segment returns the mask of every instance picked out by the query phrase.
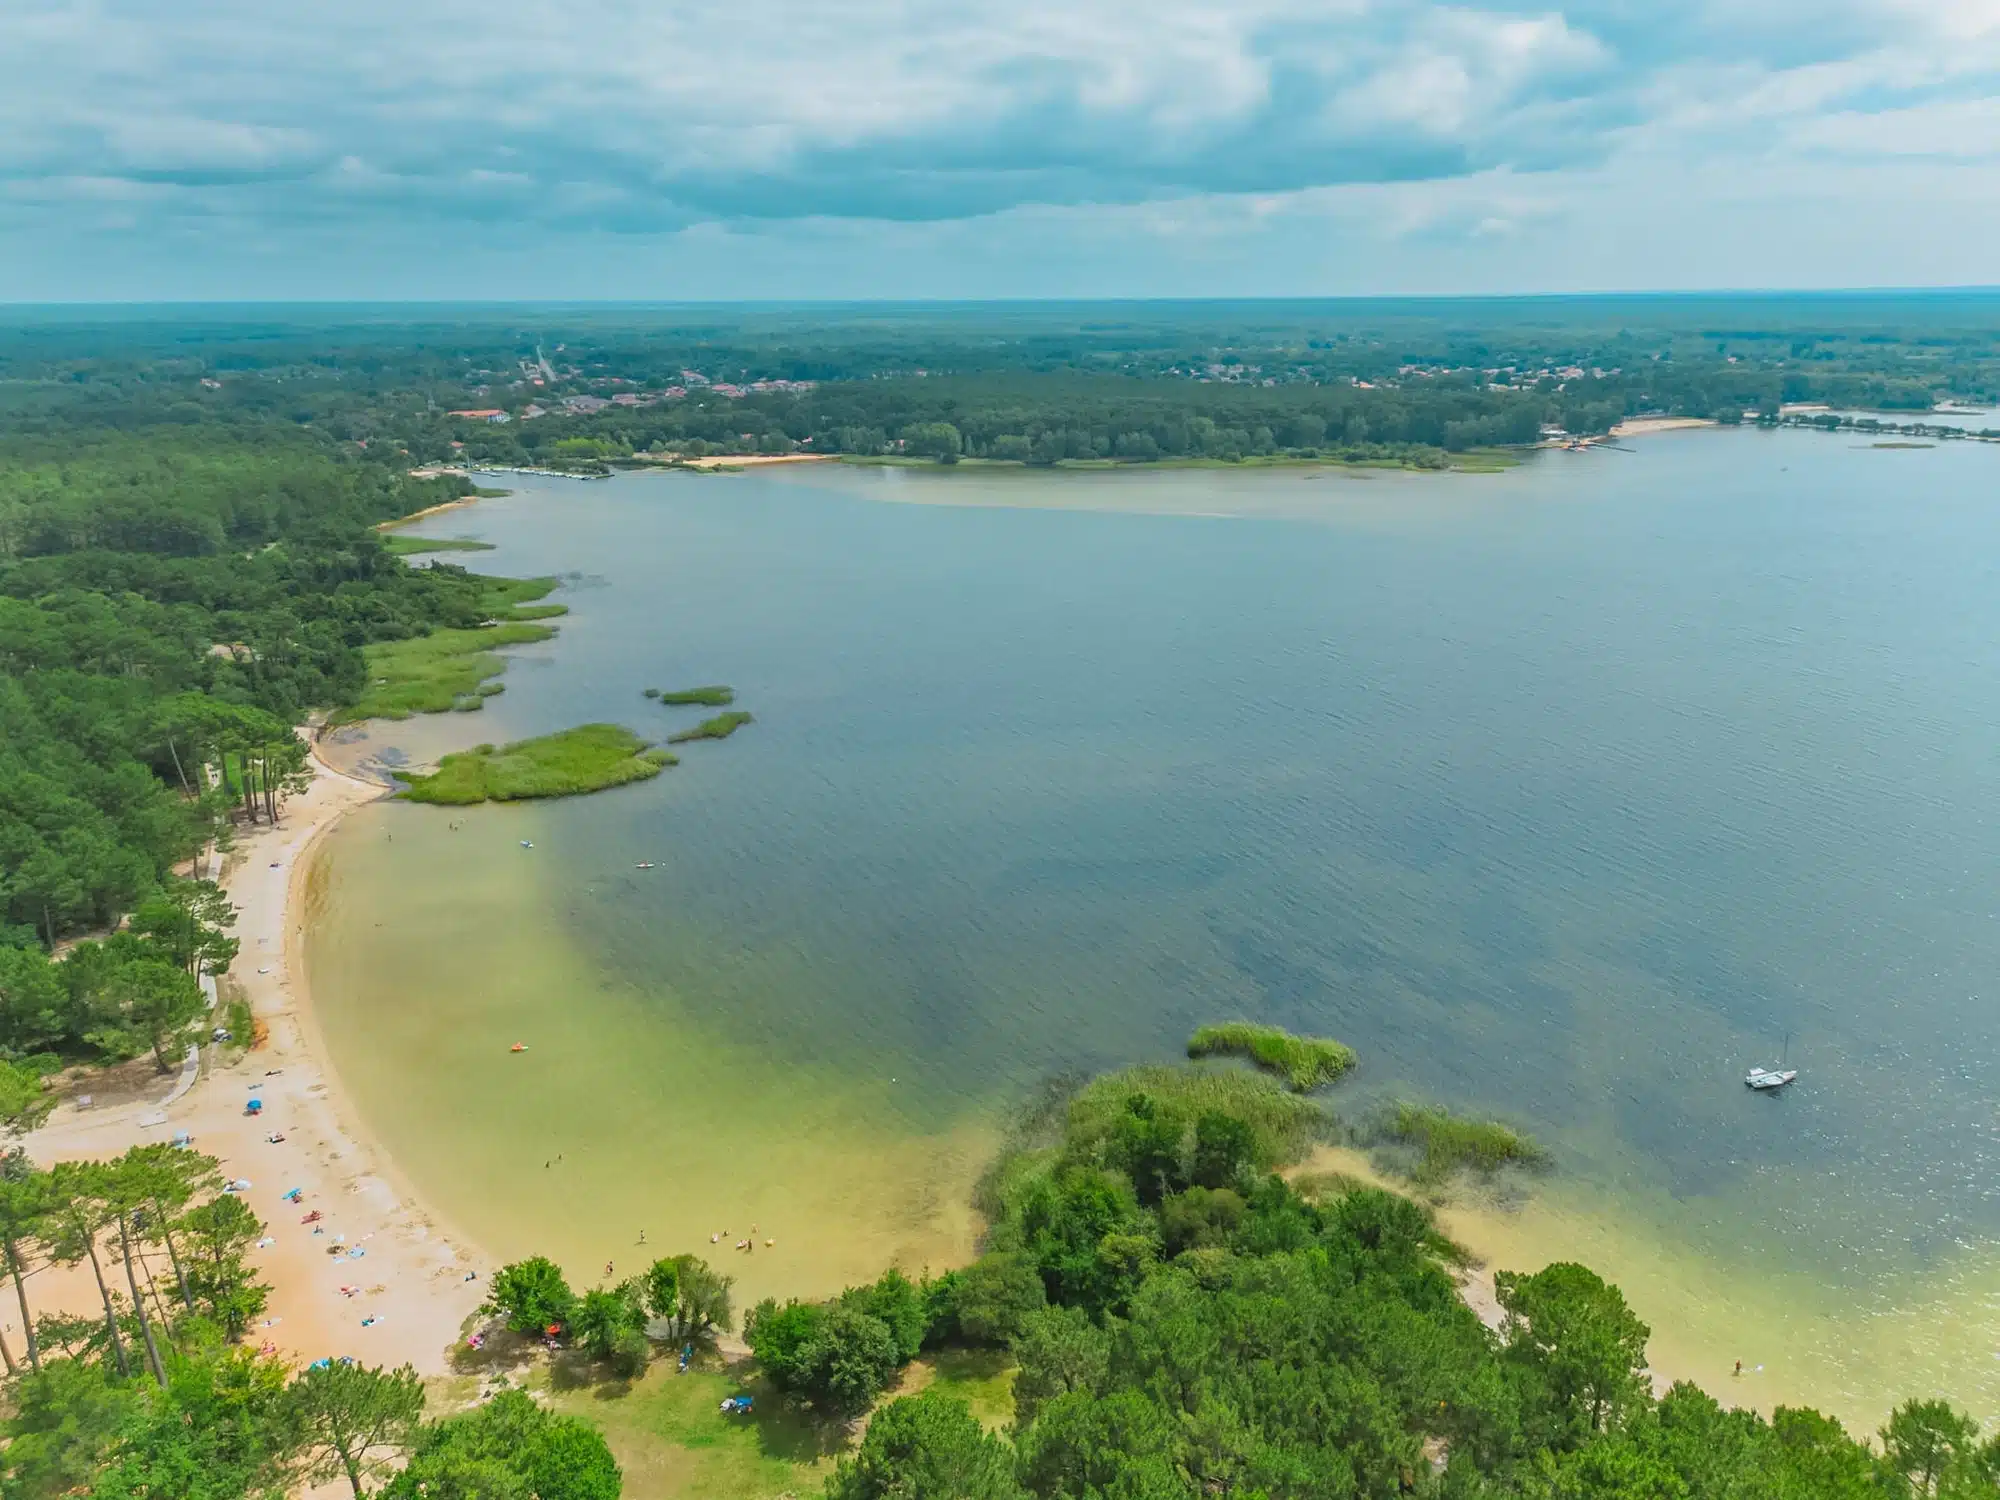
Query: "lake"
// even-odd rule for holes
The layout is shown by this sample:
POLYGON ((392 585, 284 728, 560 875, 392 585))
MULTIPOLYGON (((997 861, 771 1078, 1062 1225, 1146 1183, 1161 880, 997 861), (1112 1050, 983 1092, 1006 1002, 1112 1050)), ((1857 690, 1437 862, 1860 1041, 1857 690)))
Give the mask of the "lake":
POLYGON ((1672 432, 1477 477, 1285 468, 1071 473, 805 466, 732 475, 538 481, 417 528, 496 544, 473 567, 565 577, 561 635, 519 653, 485 713, 373 726, 351 756, 415 756, 607 718, 659 736, 698 720, 641 692, 729 682, 757 722, 646 784, 569 802, 462 810, 379 804, 336 831, 314 876, 309 978, 333 1060, 366 1121, 427 1201, 497 1255, 548 1250, 579 1276, 687 1247, 718 1257, 749 1296, 830 1291, 897 1260, 914 1270, 967 1257, 977 1228, 966 1195, 1011 1117, 1062 1076, 1175 1055, 1201 1021, 1243 1015, 1350 1042, 1362 1064, 1331 1102, 1354 1120, 1391 1098, 1436 1099, 1528 1126, 1559 1162, 1525 1205, 1470 1202, 1451 1222, 1502 1266, 1580 1258, 1627 1287, 1662 1366, 1740 1402, 1808 1401, 1871 1426, 1901 1394, 1948 1392, 1983 1419, 2000 1415, 2000 916, 2000 449, 1969 443, 1880 451, 1853 433, 1672 432), (1780 1057, 1802 1078, 1777 1099, 1744 1089, 1745 1067, 1780 1057))

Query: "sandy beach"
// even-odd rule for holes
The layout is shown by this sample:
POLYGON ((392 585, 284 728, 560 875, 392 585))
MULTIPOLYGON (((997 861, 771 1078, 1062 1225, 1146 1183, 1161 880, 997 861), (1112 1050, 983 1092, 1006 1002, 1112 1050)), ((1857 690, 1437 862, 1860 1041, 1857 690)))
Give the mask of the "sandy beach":
POLYGON ((1615 439, 1672 431, 1714 427, 1718 425, 1713 419, 1682 417, 1638 417, 1619 422, 1610 429, 1610 436, 1615 439))
MULTIPOLYGON (((312 856, 317 840, 350 809, 386 794, 385 786, 346 775, 320 762, 311 788, 285 805, 280 823, 243 832, 225 867, 224 886, 237 910, 241 950, 229 973, 268 1033, 263 1043, 227 1066, 214 1067, 214 1049, 204 1049, 203 1074, 188 1093, 167 1106, 149 1101, 82 1108, 67 1101, 23 1144, 36 1162, 115 1156, 134 1144, 164 1141, 188 1131, 197 1150, 220 1159, 225 1176, 252 1183, 242 1196, 265 1222, 270 1240, 250 1257, 272 1290, 265 1320, 247 1339, 299 1363, 341 1354, 386 1367, 409 1362, 425 1375, 444 1372, 447 1351, 482 1297, 486 1264, 420 1209, 386 1158, 360 1130, 325 1060, 312 1020, 300 955, 312 856), (244 1113, 252 1095, 264 1103, 261 1116, 244 1113), (296 1204, 280 1196, 299 1188, 296 1204)), ((39 1268, 28 1283, 34 1309, 96 1314, 96 1295, 88 1269, 39 1268)), ((19 1351, 19 1331, 9 1327, 9 1342, 19 1351)), ((162 1078, 153 1098, 164 1096, 170 1083, 162 1078)))
POLYGON ((816 453, 792 453, 775 455, 712 455, 700 458, 684 459, 677 456, 671 459, 651 459, 649 455, 635 454, 637 458, 647 458, 664 466, 701 470, 732 469, 833 461, 836 455, 816 453))
MULTIPOLYGON (((392 531, 432 516, 473 505, 482 497, 478 495, 469 495, 424 508, 405 516, 378 523, 374 529, 378 531, 392 531)), ((430 478, 448 475, 464 478, 467 472, 458 468, 440 468, 431 470, 411 470, 411 477, 430 478)))

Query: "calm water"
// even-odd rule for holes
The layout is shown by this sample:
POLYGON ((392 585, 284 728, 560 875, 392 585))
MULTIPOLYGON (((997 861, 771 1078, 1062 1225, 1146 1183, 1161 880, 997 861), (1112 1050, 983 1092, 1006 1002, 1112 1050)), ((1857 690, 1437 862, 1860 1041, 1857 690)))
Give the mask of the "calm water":
POLYGON ((2000 1088, 2000 820, 2000 449, 1967 444, 1881 452, 1848 435, 1702 431, 1477 477, 1240 472, 1040 475, 844 470, 543 483, 427 525, 499 544, 473 565, 570 576, 561 637, 520 656, 486 714, 380 728, 364 750, 437 748, 608 718, 660 733, 696 718, 643 700, 640 689, 728 681, 758 722, 641 788, 527 809, 374 808, 333 840, 311 954, 314 988, 341 1073, 421 1190, 499 1253, 547 1245, 594 1272, 596 1261, 758 1225, 780 1245, 733 1263, 748 1291, 821 1289, 891 1257, 938 1265, 970 1245, 964 1194, 1007 1111, 1051 1075, 1173 1055, 1199 1021, 1242 1014, 1348 1040, 1364 1060, 1341 1108, 1389 1095, 1433 1097, 1525 1122, 1556 1149, 1562 1169, 1526 1211, 1464 1221, 1508 1265, 1575 1254, 1621 1280, 1657 1329, 1660 1362, 1712 1380, 1745 1359, 1738 1400, 1804 1398, 1870 1420, 1899 1392, 1938 1388, 2000 1416, 2000 1088), (1749 1095, 1739 1079, 1786 1038, 1802 1084, 1781 1100, 1749 1095))

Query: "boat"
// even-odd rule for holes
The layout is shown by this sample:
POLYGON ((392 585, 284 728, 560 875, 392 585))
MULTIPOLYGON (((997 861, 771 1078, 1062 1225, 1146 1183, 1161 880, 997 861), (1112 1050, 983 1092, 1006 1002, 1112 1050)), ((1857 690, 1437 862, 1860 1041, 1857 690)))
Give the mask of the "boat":
POLYGON ((522 1053, 528 1050, 527 1045, 521 1042, 515 1042, 509 1049, 511 1053, 522 1053))
POLYGON ((1777 1091, 1789 1085, 1798 1077, 1797 1071, 1786 1067, 1789 1051, 1789 1034, 1786 1035, 1779 1066, 1774 1069, 1753 1064, 1745 1076, 1745 1085, 1756 1091, 1777 1091))
POLYGON ((655 867, 654 862, 638 862, 634 867, 639 870, 649 870, 655 867))

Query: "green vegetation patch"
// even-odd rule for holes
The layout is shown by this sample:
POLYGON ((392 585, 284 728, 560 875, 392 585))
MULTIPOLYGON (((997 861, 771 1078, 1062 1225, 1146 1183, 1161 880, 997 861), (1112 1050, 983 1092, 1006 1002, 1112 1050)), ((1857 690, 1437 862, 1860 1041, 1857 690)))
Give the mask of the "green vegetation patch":
POLYGON ((502 648, 549 640, 555 628, 536 622, 566 613, 566 606, 540 602, 555 586, 555 579, 488 579, 479 603, 491 622, 477 627, 439 629, 424 635, 368 645, 362 652, 369 682, 354 703, 333 718, 336 724, 372 718, 406 719, 413 714, 476 710, 490 680, 505 671, 506 661, 496 653, 502 648))
POLYGON ((513 623, 469 629, 447 629, 411 639, 377 644, 363 649, 370 682, 354 704, 338 716, 338 723, 373 718, 405 719, 416 713, 434 713, 455 709, 464 698, 475 697, 481 684, 505 671, 505 660, 496 653, 501 648, 544 641, 556 634, 552 627, 531 623, 513 623))
POLYGON ((483 745, 444 758, 435 774, 409 776, 409 785, 400 795, 414 801, 453 805, 579 795, 650 778, 676 761, 666 750, 651 747, 625 727, 608 724, 591 724, 498 747, 483 745))
POLYGON ((1092 1156, 1120 1128, 1132 1096, 1145 1094, 1165 1109, 1191 1121, 1208 1113, 1228 1114, 1248 1125, 1254 1144, 1253 1159, 1260 1171, 1297 1163, 1330 1130, 1330 1117, 1314 1103, 1288 1092, 1269 1077, 1237 1070, 1201 1068, 1183 1065, 1148 1065, 1121 1070, 1094 1079, 1071 1099, 1065 1124, 1064 1150, 1071 1156, 1092 1156))
POLYGON ((670 736, 668 743, 677 744, 700 740, 720 740, 728 738, 739 728, 754 721, 751 713, 740 711, 731 711, 709 718, 692 728, 670 736))
POLYGON ((495 550, 494 544, 470 539, 458 538, 426 538, 390 533, 382 537, 384 548, 394 556, 405 557, 427 553, 450 552, 471 552, 495 550))
POLYGON ((1488 1175, 1510 1165, 1537 1169, 1548 1165, 1548 1153, 1529 1136, 1500 1122, 1461 1117, 1444 1108, 1403 1102, 1393 1105, 1376 1127, 1377 1140, 1391 1144, 1389 1163, 1418 1184, 1438 1185, 1464 1169, 1488 1175))
POLYGON ((253 1009, 247 998, 235 984, 225 979, 222 991, 223 1003, 215 1013, 215 1023, 228 1031, 230 1035, 226 1045, 232 1054, 240 1054, 251 1049, 255 1041, 255 1021, 253 1009))
POLYGON ((644 1378, 608 1400, 602 1387, 588 1386, 554 1393, 553 1409, 586 1418, 601 1428, 626 1478, 625 1494, 655 1500, 772 1500, 819 1495, 839 1442, 812 1420, 812 1413, 791 1408, 762 1376, 743 1371, 718 1372, 700 1365, 680 1375, 663 1359, 644 1378), (748 1418, 721 1413, 722 1400, 748 1393, 756 1399, 755 1415, 748 1418))
POLYGON ((1273 1026, 1244 1022, 1233 1022, 1199 1028, 1186 1045, 1189 1057, 1232 1055, 1246 1057, 1260 1067, 1284 1078, 1292 1089, 1304 1093, 1334 1081, 1354 1066, 1357 1057, 1352 1049, 1333 1039, 1300 1037, 1273 1026))
POLYGON ((1016 1414, 1012 1389, 1019 1369, 1009 1354, 998 1349, 948 1348, 937 1350, 928 1357, 931 1379, 920 1387, 964 1400, 982 1424, 992 1430, 1010 1427, 1016 1414))
POLYGON ((669 692, 654 688, 647 689, 644 695, 670 706, 692 706, 727 707, 735 701, 734 689, 725 685, 709 685, 689 689, 669 692))

